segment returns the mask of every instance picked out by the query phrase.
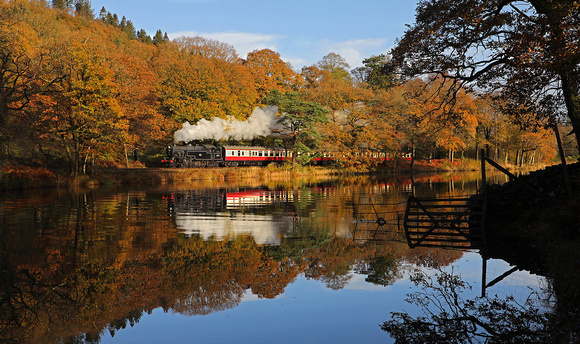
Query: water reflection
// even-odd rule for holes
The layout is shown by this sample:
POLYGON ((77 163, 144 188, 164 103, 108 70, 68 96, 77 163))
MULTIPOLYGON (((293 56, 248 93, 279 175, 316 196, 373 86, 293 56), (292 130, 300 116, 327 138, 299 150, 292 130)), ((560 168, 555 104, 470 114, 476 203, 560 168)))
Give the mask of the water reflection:
POLYGON ((521 303, 512 296, 504 298, 496 297, 486 297, 469 299, 464 297, 465 290, 471 288, 458 274, 439 270, 434 277, 422 272, 418 272, 410 278, 419 290, 408 294, 407 302, 420 308, 423 312, 415 317, 406 312, 391 312, 391 320, 383 322, 381 328, 392 335, 398 343, 493 343, 548 343, 555 342, 549 327, 550 313, 540 306, 544 301, 541 294, 533 292, 521 303))
POLYGON ((287 190, 249 189, 237 189, 196 190, 172 193, 166 196, 171 214, 175 219, 177 229, 188 236, 199 236, 206 240, 223 240, 231 236, 250 235, 258 245, 280 245, 280 239, 284 231, 291 226, 294 216, 293 206, 295 193, 287 190))
MULTIPOLYGON (((420 247, 410 250, 402 233, 395 224, 409 194, 440 195, 468 195, 475 191, 477 181, 458 176, 416 176, 384 179, 351 178, 337 183, 310 184, 306 183, 272 187, 217 186, 210 188, 114 191, 97 191, 81 194, 5 195, 0 201, 0 266, 2 272, 0 290, 0 337, 4 342, 25 343, 96 343, 119 334, 156 310, 190 316, 206 315, 236 309, 249 294, 265 300, 282 296, 296 280, 317 281, 332 291, 341 291, 361 276, 370 286, 395 286, 412 266, 428 268, 446 266, 460 259, 464 252, 420 247), (363 228, 371 223, 372 215, 380 215, 387 220, 386 225, 363 228), (369 222, 356 221, 367 217, 369 222)), ((359 339, 367 335, 386 340, 377 325, 385 320, 383 314, 366 322, 371 329, 357 334, 359 339)), ((318 331, 330 330, 341 333, 332 322, 326 323, 318 319, 318 331)), ((362 305, 356 304, 340 313, 345 317, 362 305)), ((285 317, 281 309, 275 316, 285 317)), ((321 315, 330 319, 334 313, 321 315)))

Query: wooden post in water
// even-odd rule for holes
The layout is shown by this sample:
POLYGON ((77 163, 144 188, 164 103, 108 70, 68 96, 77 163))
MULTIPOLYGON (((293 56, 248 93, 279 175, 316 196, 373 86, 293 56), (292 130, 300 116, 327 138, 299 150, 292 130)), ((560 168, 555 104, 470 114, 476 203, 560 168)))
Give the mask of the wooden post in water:
POLYGON ((485 188, 486 190, 486 171, 485 162, 486 164, 485 155, 485 149, 481 148, 483 149, 480 149, 481 170, 482 186, 482 194, 484 194, 486 193, 485 188))
POLYGON ((565 155, 564 153, 562 144, 558 129, 557 124, 554 124, 553 128, 556 136, 559 153, 562 162, 563 174, 565 181, 566 188, 568 196, 569 197, 573 196, 572 195, 572 189, 570 180, 567 169, 565 155))
POLYGON ((487 258, 486 256, 482 254, 482 279, 481 296, 482 298, 486 296, 486 287, 487 263, 487 258))

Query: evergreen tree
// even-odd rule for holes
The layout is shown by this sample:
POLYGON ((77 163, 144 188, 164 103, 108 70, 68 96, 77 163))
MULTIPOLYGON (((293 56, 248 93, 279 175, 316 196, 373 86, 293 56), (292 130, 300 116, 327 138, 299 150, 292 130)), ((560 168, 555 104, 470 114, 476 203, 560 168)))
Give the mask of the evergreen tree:
POLYGON ((119 21, 118 16, 117 14, 113 14, 112 17, 112 19, 110 25, 112 25, 116 27, 120 26, 119 25, 119 21))
POLYGON ((72 0, 53 0, 52 3, 52 7, 56 9, 66 10, 72 8, 72 0))
POLYGON ((112 25, 114 20, 113 16, 108 10, 105 18, 104 23, 108 25, 112 25))
POLYGON ((121 29, 121 31, 124 31, 126 27, 126 23, 127 21, 125 16, 123 16, 119 24, 119 29, 121 29))
POLYGON ((152 41, 151 37, 147 35, 146 31, 144 29, 140 29, 137 33, 137 39, 141 40, 143 42, 148 44, 152 43, 152 41))
POLYGON ((162 30, 158 29, 152 40, 153 44, 155 45, 159 45, 165 42, 164 41, 162 30))
POLYGON ((86 17, 92 19, 94 18, 94 15, 92 7, 90 0, 75 0, 75 4, 74 5, 76 14, 80 16, 86 17))
POLYGON ((107 17, 108 12, 106 10, 104 6, 100 10, 98 19, 102 21, 102 22, 106 22, 105 21, 107 17))
POLYGON ((125 27, 123 30, 131 40, 136 38, 136 30, 133 24, 130 20, 127 20, 125 27))

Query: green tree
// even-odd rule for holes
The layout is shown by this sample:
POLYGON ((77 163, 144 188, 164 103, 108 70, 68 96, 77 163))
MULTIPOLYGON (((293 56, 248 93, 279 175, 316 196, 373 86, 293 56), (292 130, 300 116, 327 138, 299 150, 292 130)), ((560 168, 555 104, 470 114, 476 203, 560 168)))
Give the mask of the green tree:
POLYGON ((155 45, 159 45, 165 43, 164 37, 162 31, 159 29, 158 29, 152 40, 152 43, 155 45))
POLYGON ((140 29, 137 33, 136 35, 137 39, 143 42, 144 43, 150 44, 154 42, 152 40, 151 38, 146 32, 144 29, 140 29))
POLYGON ((75 0, 74 6, 76 14, 85 17, 92 19, 94 18, 94 15, 92 7, 90 0, 75 0))
POLYGON ((455 83, 453 89, 448 90, 448 99, 453 98, 458 88, 471 86, 490 92, 500 90, 505 102, 505 110, 514 116, 533 114, 547 121, 555 121, 558 115, 567 116, 571 122, 579 145, 580 141, 580 47, 577 40, 580 27, 580 3, 576 1, 529 0, 524 1, 506 0, 463 0, 457 1, 437 0, 419 1, 415 23, 410 26, 393 50, 393 66, 406 77, 434 74, 441 77, 439 81, 452 79, 455 83))
POLYGON ((73 0, 52 0, 52 7, 58 9, 63 10, 67 10, 72 8, 73 6, 73 0))
POLYGON ((99 12, 99 14, 98 19, 104 22, 105 22, 107 15, 107 11, 104 6, 103 6, 99 12))
POLYGON ((127 20, 124 28, 122 29, 127 35, 130 39, 135 39, 136 37, 136 30, 131 20, 127 20))
POLYGON ((396 84, 398 80, 395 73, 390 72, 386 67, 390 61, 390 57, 384 54, 379 55, 371 57, 363 60, 364 67, 362 67, 364 71, 364 77, 363 81, 368 83, 372 87, 375 89, 383 89, 385 90, 396 84))
POLYGON ((328 117, 329 111, 317 103, 309 101, 305 101, 300 93, 291 91, 285 93, 275 90, 266 95, 262 101, 265 104, 278 106, 278 111, 283 114, 284 120, 283 124, 287 127, 289 134, 291 148, 294 156, 298 162, 305 164, 310 160, 310 154, 320 143, 321 138, 316 128, 317 124, 328 122, 328 117))

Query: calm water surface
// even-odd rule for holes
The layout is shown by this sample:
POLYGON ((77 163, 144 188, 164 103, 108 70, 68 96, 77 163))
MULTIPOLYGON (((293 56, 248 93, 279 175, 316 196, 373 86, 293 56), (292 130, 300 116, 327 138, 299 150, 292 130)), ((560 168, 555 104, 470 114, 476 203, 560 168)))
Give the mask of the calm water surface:
MULTIPOLYGON (((457 273, 474 288, 467 295, 476 298, 481 292, 482 278, 489 282, 511 268, 502 260, 488 260, 486 275, 482 274, 482 258, 476 251, 418 247, 410 250, 402 229, 402 218, 409 195, 443 197, 473 195, 478 188, 477 175, 427 175, 414 177, 356 178, 315 183, 297 182, 281 185, 235 185, 103 190, 74 194, 43 191, 26 194, 0 194, 1 255, 2 283, 0 293, 0 342, 33 343, 386 343, 394 341, 379 326, 390 318, 390 312, 406 311, 419 314, 404 298, 417 287, 408 278, 418 269, 432 275, 440 269, 457 273), (383 218, 387 224, 379 225, 377 218, 383 218)), ((544 279, 519 270, 488 289, 488 293, 513 296, 523 300, 546 285, 544 279)))

